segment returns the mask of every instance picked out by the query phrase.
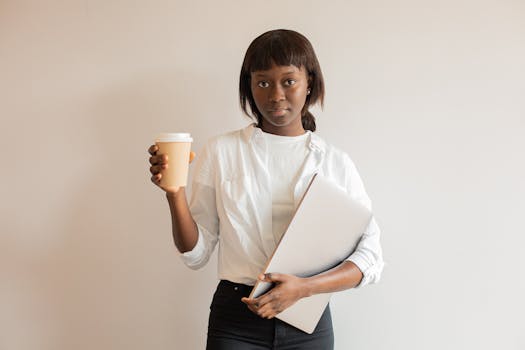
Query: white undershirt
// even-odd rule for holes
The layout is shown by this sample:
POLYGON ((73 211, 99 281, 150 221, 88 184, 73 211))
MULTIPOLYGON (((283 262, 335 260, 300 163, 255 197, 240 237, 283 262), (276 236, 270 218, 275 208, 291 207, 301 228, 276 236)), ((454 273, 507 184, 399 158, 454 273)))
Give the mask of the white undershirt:
POLYGON ((272 192, 272 230, 276 244, 279 241, 291 220, 294 210, 294 189, 300 170, 309 151, 307 146, 308 132, 298 136, 283 136, 266 133, 263 133, 267 143, 268 149, 268 170, 270 175, 270 179, 272 192))

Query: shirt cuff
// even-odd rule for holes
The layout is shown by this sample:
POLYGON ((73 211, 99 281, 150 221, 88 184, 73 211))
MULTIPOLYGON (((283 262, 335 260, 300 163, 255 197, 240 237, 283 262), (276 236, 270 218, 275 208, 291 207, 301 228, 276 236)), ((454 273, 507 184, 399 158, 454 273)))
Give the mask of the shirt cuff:
POLYGON ((196 244, 192 250, 179 254, 182 260, 188 267, 195 269, 199 268, 199 263, 203 256, 205 252, 204 237, 199 226, 198 233, 198 239, 196 244))
POLYGON ((383 269, 384 265, 382 260, 371 263, 363 255, 358 252, 355 252, 345 260, 352 262, 359 268, 363 275, 363 276, 359 284, 353 288, 359 288, 364 286, 368 284, 375 283, 379 282, 381 273, 383 269))

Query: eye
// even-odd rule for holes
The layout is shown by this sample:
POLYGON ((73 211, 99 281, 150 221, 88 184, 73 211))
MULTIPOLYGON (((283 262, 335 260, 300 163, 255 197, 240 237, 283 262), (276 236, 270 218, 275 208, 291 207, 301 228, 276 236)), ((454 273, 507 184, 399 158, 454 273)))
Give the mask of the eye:
POLYGON ((269 83, 265 81, 259 81, 257 85, 262 88, 265 88, 269 86, 269 83))
POLYGON ((285 85, 286 85, 290 86, 295 84, 297 82, 293 79, 288 79, 285 81, 285 85))

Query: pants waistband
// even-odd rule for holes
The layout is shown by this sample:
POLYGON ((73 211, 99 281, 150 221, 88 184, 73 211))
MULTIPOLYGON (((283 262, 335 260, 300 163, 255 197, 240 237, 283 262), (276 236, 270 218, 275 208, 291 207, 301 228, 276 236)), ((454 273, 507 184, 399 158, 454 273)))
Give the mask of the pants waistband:
POLYGON ((222 288, 236 291, 240 292, 244 294, 248 293, 249 294, 253 288, 253 286, 233 282, 226 280, 220 280, 219 285, 218 283, 218 288, 222 288))

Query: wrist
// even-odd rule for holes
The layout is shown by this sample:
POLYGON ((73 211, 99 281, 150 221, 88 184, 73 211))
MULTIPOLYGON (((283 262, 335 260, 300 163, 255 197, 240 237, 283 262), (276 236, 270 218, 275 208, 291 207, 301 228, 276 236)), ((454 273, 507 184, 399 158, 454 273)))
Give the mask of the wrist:
POLYGON ((184 187, 180 187, 175 191, 167 191, 166 193, 166 197, 169 201, 171 200, 175 200, 184 197, 185 194, 184 187))
POLYGON ((313 289, 313 282, 310 276, 302 279, 303 284, 301 288, 302 296, 301 295, 302 298, 311 296, 314 294, 313 289))

